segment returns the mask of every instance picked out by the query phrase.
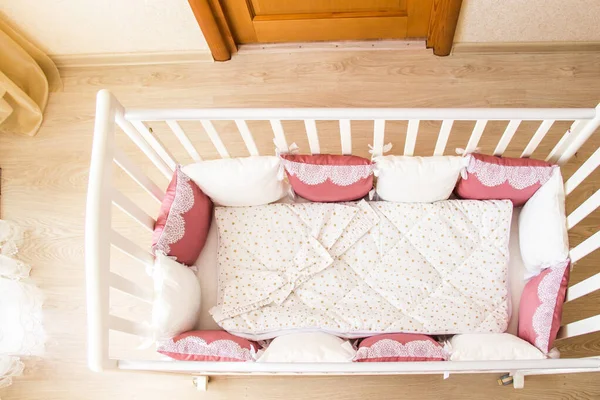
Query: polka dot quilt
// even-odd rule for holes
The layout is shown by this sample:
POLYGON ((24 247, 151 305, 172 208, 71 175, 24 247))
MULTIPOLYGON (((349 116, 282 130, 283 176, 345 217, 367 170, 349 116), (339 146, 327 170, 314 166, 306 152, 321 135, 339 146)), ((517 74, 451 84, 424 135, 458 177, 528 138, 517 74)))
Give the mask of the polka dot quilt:
POLYGON ((512 206, 510 201, 449 200, 432 203, 404 203, 382 202, 277 204, 253 207, 215 207, 219 238, 218 263, 219 285, 217 306, 211 309, 211 315, 222 328, 237 335, 256 340, 268 339, 285 333, 303 331, 322 331, 349 338, 394 332, 430 334, 449 334, 505 331, 509 320, 507 275, 509 255, 508 251, 512 206))

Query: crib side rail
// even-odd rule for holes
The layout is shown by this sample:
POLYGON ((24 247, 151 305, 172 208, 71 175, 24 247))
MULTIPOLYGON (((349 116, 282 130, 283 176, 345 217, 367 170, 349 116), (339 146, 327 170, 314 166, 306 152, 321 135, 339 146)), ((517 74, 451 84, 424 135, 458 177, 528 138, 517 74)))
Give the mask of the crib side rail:
POLYGON ((88 339, 88 366, 95 371, 116 368, 117 364, 115 360, 109 360, 109 275, 110 271, 111 189, 112 161, 114 154, 115 117, 120 106, 117 100, 107 91, 102 91, 97 94, 96 114, 86 208, 85 235, 85 251, 88 339))
POLYGON ((149 267, 153 265, 154 257, 148 250, 141 247, 128 238, 115 231, 111 225, 113 204, 145 229, 152 231, 156 221, 120 191, 113 187, 112 166, 113 162, 123 170, 155 200, 160 203, 165 193, 122 151, 115 144, 115 133, 117 124, 165 176, 171 177, 174 164, 167 163, 162 159, 169 156, 166 151, 159 155, 149 143, 153 143, 149 137, 144 138, 132 124, 124 119, 124 108, 110 92, 103 90, 97 94, 96 114, 86 209, 85 238, 85 251, 88 337, 88 366, 95 371, 117 368, 117 360, 109 358, 109 331, 114 330, 144 337, 150 334, 148 327, 144 324, 119 317, 110 314, 110 287, 146 302, 151 302, 153 295, 152 289, 145 288, 126 278, 110 271, 110 254, 113 247, 149 267))

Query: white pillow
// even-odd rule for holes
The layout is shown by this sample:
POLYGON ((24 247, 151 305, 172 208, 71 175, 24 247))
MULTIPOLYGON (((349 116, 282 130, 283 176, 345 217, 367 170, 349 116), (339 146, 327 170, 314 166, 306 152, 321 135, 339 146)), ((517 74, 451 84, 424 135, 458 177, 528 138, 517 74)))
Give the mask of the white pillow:
POLYGON ((287 183, 283 181, 283 170, 280 170, 280 158, 273 156, 254 156, 243 158, 235 158, 203 161, 185 166, 181 170, 201 188, 203 192, 211 198, 216 205, 225 206, 254 206, 267 204, 277 201, 288 194, 288 188, 287 183))
POLYGON ((375 174, 378 178, 376 189, 378 196, 383 200, 397 202, 432 202, 448 199, 455 187, 461 171, 466 165, 467 158, 452 156, 417 157, 407 156, 381 156, 374 159, 376 165, 375 174))
POLYGON ((568 257, 569 253, 568 236, 566 224, 564 185, 559 167, 555 168, 550 179, 529 199, 522 209, 519 219, 520 248, 522 257, 526 270, 526 279, 537 275, 544 269, 564 262, 568 257))
POLYGON ((516 336, 506 333, 493 334, 491 333, 484 333, 482 334, 463 334, 453 336, 450 340, 450 361, 477 361, 500 360, 537 360, 546 358, 542 352, 534 346, 516 336))
POLYGON ((183 265, 163 254, 157 252, 155 263, 152 271, 155 293, 152 312, 152 327, 155 340, 167 339, 193 329, 197 321, 201 303, 201 290, 193 269, 183 265))
POLYGON ((276 337, 269 345, 257 362, 351 362, 356 355, 356 351, 348 341, 326 333, 316 332, 314 333, 303 333, 289 334, 276 337))

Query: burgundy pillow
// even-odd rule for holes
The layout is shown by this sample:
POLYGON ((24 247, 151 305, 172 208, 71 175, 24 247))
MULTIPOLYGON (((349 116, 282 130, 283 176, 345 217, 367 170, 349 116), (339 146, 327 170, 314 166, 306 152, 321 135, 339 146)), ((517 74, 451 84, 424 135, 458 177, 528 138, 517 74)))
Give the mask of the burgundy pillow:
POLYGON ((533 278, 526 284, 521 297, 519 311, 519 317, 518 336, 532 344, 545 353, 549 352, 560 328, 563 305, 565 299, 570 273, 570 263, 569 259, 559 265, 548 268, 533 278))
POLYGON ((170 339, 159 342, 157 348, 158 352, 176 360, 187 361, 222 361, 239 362, 254 361, 257 349, 261 348, 257 344, 246 339, 235 336, 225 331, 214 330, 212 331, 193 331, 187 332, 170 339))
POLYGON ((213 203, 191 179, 177 166, 176 170, 165 194, 154 229, 152 240, 154 252, 160 251, 169 256, 175 257, 178 262, 187 265, 193 265, 200 253, 206 241, 212 218, 213 203))
POLYGON ((287 174, 290 183, 295 193, 302 197, 312 201, 321 202, 333 202, 357 200, 367 195, 373 187, 373 166, 370 160, 358 156, 336 155, 282 155, 282 162, 287 174))
POLYGON ((360 344, 356 355, 354 361, 359 362, 394 362, 417 361, 443 361, 446 357, 442 346, 436 341, 429 336, 418 334, 394 333, 396 334, 384 334, 371 337, 364 339, 360 344))
POLYGON ((543 184, 549 180, 554 166, 544 161, 522 158, 507 158, 478 154, 471 154, 466 171, 467 176, 459 181, 456 188, 457 195, 462 198, 479 200, 508 199, 512 201, 515 206, 522 206, 543 184))

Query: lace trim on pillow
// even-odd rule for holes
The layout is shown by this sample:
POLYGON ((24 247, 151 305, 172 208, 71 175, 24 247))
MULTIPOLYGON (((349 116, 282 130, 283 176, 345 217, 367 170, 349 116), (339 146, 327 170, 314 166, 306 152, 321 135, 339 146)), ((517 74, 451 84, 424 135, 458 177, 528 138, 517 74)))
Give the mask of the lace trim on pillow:
POLYGON ((434 358, 445 359, 445 355, 442 347, 436 343, 429 341, 420 340, 416 341, 412 341, 405 344, 389 339, 385 339, 375 342, 371 347, 359 347, 355 360, 365 359, 398 357, 413 358, 434 358))
POLYGON ((484 162, 471 156, 467 168, 467 172, 475 175, 484 186, 493 187, 498 186, 506 182, 514 188, 520 190, 536 184, 542 185, 550 179, 554 167, 532 166, 507 166, 484 162))
POLYGON ((545 353, 548 352, 551 331, 557 297, 565 270, 568 266, 568 261, 550 268, 550 272, 540 282, 538 288, 538 297, 541 303, 535 311, 532 318, 532 323, 533 329, 536 335, 535 340, 535 346, 545 353))
POLYGON ((373 165, 320 165, 295 162, 283 159, 282 162, 287 172, 291 175, 296 177, 305 184, 310 185, 317 185, 322 183, 329 179, 333 183, 339 186, 349 186, 361 180, 369 177, 372 173, 373 169, 373 165))
POLYGON ((185 231, 185 221, 182 215, 189 211, 194 206, 194 196, 193 189, 190 183, 190 178, 181 171, 180 167, 176 168, 176 177, 177 181, 175 195, 163 231, 154 247, 154 251, 160 251, 168 255, 170 252, 170 245, 176 243, 184 237, 185 231))
POLYGON ((200 356, 209 356, 236 359, 246 361, 250 361, 254 360, 253 354, 255 348, 247 349, 243 348, 234 341, 225 339, 213 341, 209 344, 204 339, 194 336, 189 336, 175 342, 171 339, 159 342, 157 350, 161 352, 200 356))

